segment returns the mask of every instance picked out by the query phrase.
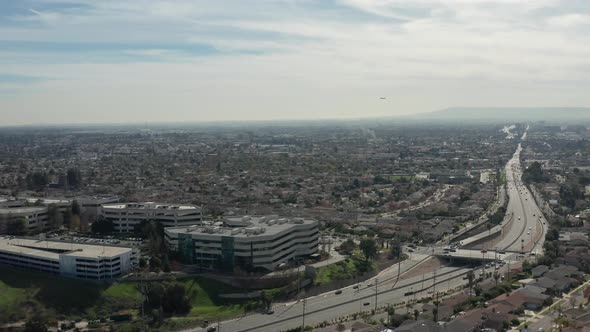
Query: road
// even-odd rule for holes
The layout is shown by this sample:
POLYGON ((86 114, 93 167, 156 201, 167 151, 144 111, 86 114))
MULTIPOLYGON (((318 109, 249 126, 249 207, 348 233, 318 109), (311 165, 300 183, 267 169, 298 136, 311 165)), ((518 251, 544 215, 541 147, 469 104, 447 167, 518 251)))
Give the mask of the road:
MULTIPOLYGON (((534 251, 541 253, 543 243, 547 228, 546 221, 530 192, 522 182, 522 169, 520 161, 520 156, 522 149, 520 143, 511 160, 506 165, 507 190, 509 199, 507 207, 507 220, 503 224, 502 236, 500 240, 492 240, 487 243, 488 248, 492 249, 496 248, 508 250, 529 252, 534 251)), ((526 133, 522 137, 526 137, 526 133)))
MULTIPOLYGON (((470 269, 459 267, 444 267, 433 272, 399 281, 394 287, 391 282, 377 283, 377 306, 381 307, 400 303, 413 299, 430 296, 435 292, 441 292, 458 287, 467 283, 463 278, 470 269)), ((345 287, 340 295, 332 292, 305 299, 305 325, 315 325, 324 321, 329 321, 336 318, 361 311, 369 311, 375 307, 375 282, 365 282, 360 284, 358 290, 352 287, 345 287)), ((229 331, 244 332, 248 331, 273 332, 299 327, 303 324, 303 301, 292 302, 274 308, 274 314, 254 314, 222 323, 222 331, 229 331)), ((204 331, 204 329, 198 328, 190 331, 204 331)))

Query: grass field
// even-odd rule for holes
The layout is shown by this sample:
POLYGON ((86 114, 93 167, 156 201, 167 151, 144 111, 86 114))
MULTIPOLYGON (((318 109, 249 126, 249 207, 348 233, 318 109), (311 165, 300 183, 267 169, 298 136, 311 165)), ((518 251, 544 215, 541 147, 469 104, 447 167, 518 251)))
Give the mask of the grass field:
POLYGON ((363 273, 375 269, 375 263, 372 261, 366 262, 361 259, 348 258, 343 261, 323 267, 317 269, 314 281, 315 285, 324 284, 336 280, 341 280, 354 278, 363 273))
MULTIPOLYGON (((0 268, 0 321, 10 321, 23 318, 31 306, 43 309, 53 318, 78 318, 95 319, 108 316, 114 312, 123 310, 138 313, 142 297, 134 282, 119 282, 111 284, 98 284, 33 272, 0 268), (31 305, 22 306, 26 303, 31 305)), ((193 279, 178 280, 186 286, 193 307, 187 318, 198 319, 213 319, 234 316, 244 312, 244 303, 232 302, 218 298, 217 294, 239 292, 231 287, 212 280, 193 278, 193 279)))

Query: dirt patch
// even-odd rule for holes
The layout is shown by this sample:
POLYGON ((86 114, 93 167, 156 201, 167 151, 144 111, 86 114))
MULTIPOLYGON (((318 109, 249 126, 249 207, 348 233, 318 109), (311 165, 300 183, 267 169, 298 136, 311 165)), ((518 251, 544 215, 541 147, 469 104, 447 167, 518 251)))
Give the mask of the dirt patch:
POLYGON ((444 266, 444 262, 440 259, 436 257, 430 257, 423 262, 418 265, 408 272, 402 275, 400 280, 403 280, 417 276, 422 275, 426 273, 432 272, 444 266))

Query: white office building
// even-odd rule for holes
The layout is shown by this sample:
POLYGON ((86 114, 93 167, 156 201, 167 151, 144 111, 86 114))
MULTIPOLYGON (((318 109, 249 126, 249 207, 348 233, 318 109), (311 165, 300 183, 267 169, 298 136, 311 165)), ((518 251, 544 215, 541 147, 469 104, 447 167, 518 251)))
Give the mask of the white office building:
POLYGON ((22 219, 25 223, 25 231, 29 232, 41 230, 47 227, 48 215, 48 208, 44 206, 32 206, 28 207, 12 207, 0 208, 0 234, 5 233, 7 225, 10 221, 22 219))
POLYGON ((0 237, 0 265, 16 267, 69 277, 97 281, 115 279, 128 273, 137 263, 137 253, 127 247, 82 244, 65 242, 27 239, 10 237, 0 237))
POLYGON ((113 222, 114 230, 122 233, 129 232, 133 232, 136 226, 143 221, 148 221, 152 220, 161 223, 164 227, 187 226, 202 224, 202 211, 200 207, 192 205, 188 205, 166 204, 150 202, 143 203, 129 203, 103 204, 101 208, 101 216, 113 222))
POLYGON ((201 226, 165 228, 166 240, 171 250, 177 251, 186 263, 196 264, 204 267, 228 270, 238 267, 245 269, 253 269, 262 268, 268 270, 274 270, 284 264, 318 253, 319 229, 319 223, 314 220, 299 218, 280 218, 275 216, 253 217, 246 216, 242 217, 231 217, 215 222, 204 222, 201 226))

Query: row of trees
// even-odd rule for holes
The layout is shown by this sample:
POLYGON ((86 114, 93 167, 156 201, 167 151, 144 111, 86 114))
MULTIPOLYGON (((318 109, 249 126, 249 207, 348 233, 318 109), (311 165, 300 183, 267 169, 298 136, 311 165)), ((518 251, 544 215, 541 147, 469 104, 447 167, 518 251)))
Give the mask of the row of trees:
MULTIPOLYGON (((172 280, 163 282, 141 282, 136 285, 137 289, 143 297, 141 305, 141 311, 142 317, 151 317, 151 324, 156 325, 161 324, 165 316, 178 315, 184 315, 190 312, 192 305, 190 293, 190 289, 186 288, 185 284, 172 280)), ((193 298, 197 294, 192 294, 193 298)))
MULTIPOLYGON (((24 180, 26 187, 29 190, 42 191, 50 182, 50 176, 55 174, 52 169, 49 173, 44 171, 36 171, 32 173, 27 174, 24 180)), ((76 168, 71 168, 66 171, 65 180, 66 178, 66 184, 69 189, 77 189, 81 187, 82 183, 82 178, 80 170, 76 168)))

